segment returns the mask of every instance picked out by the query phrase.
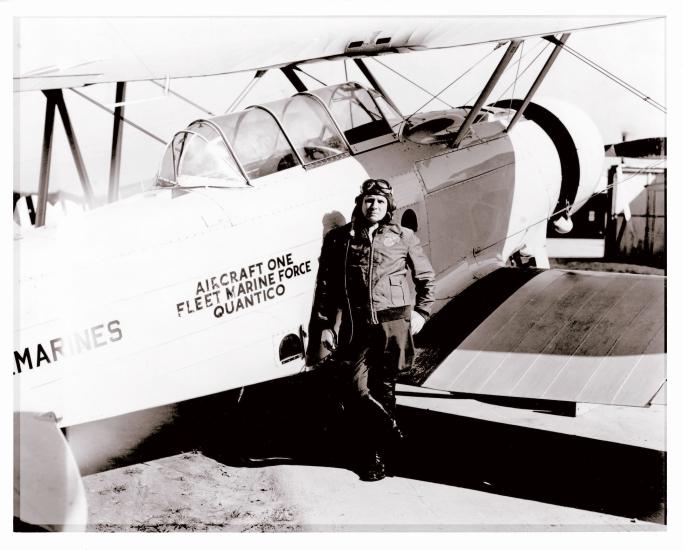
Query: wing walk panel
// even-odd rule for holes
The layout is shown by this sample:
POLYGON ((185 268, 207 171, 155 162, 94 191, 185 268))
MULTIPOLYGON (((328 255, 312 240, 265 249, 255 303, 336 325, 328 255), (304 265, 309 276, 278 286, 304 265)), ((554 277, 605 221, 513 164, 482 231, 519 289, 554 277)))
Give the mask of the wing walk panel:
MULTIPOLYGON (((542 348, 531 352, 533 363, 525 374, 512 389, 517 389, 523 396, 543 396, 565 369, 571 357, 582 343, 589 335, 594 325, 599 322, 618 298, 632 288, 634 281, 626 279, 611 282, 609 278, 593 280, 577 277, 576 280, 566 280, 570 284, 576 287, 577 292, 586 295, 588 299, 575 311, 567 322, 558 327, 550 342, 542 348)), ((599 356, 600 352, 593 355, 599 356)))
POLYGON ((486 319, 445 359, 425 382, 424 387, 457 392, 546 399, 641 406, 647 405, 665 381, 664 350, 664 277, 550 270, 530 280, 486 319))
POLYGON ((494 377, 490 377, 480 389, 480 391, 495 394, 508 392, 519 383, 534 365, 537 358, 536 352, 540 349, 544 350, 551 344, 558 333, 558 327, 563 327, 567 325, 576 311, 588 301, 594 299, 594 295, 602 290, 606 283, 597 287, 592 292, 587 293, 578 285, 571 286, 560 298, 555 306, 548 309, 529 330, 516 348, 515 353, 508 353, 503 363, 494 377))
MULTIPOLYGON (((535 322, 535 316, 529 315, 530 310, 522 306, 493 336, 482 347, 481 352, 477 352, 464 370, 454 381, 468 389, 464 391, 478 391, 482 382, 486 380, 487 374, 492 374, 505 358, 505 352, 516 347, 535 322), (485 352, 497 352, 498 361, 494 361, 492 355, 485 352)), ((536 305, 539 311, 552 306, 552 300, 553 284, 551 284, 536 305)), ((461 347, 477 348, 467 345, 467 339, 461 347)))
MULTIPOLYGON (((532 279, 524 285, 509 298, 504 302, 514 310, 521 310, 529 300, 533 299, 534 296, 543 293, 557 279, 561 277, 562 272, 558 270, 551 270, 532 279)), ((490 324, 490 333, 496 333, 505 327, 511 320, 511 316, 505 312, 499 307, 485 321, 490 324)), ((489 335, 475 331, 463 341, 462 346, 471 349, 482 349, 491 339, 489 335)))
MULTIPOLYGON (((478 353, 458 379, 454 380, 468 392, 476 392, 481 391, 482 387, 509 356, 509 350, 517 349, 528 333, 535 325, 539 316, 551 311, 554 304, 554 295, 559 289, 560 280, 548 286, 545 291, 538 297, 531 296, 530 301, 534 302, 534 308, 530 308, 523 304, 520 308, 498 332, 488 336, 488 341, 482 347, 482 352, 478 353), (485 352, 496 352, 495 357, 485 352), (497 362, 494 358, 498 358, 497 362)), ((466 340, 461 347, 472 347, 466 340)))
MULTIPOLYGON (((648 301, 638 314, 624 331, 612 350, 611 355, 616 357, 641 355, 640 362, 635 366, 642 365, 647 366, 647 369, 660 369, 660 375, 651 377, 650 385, 655 387, 660 379, 666 379, 665 362, 658 357, 658 352, 663 354, 664 346, 664 318, 662 314, 664 310, 664 293, 662 292, 654 297, 654 301, 648 301), (649 340, 645 350, 638 347, 649 340)), ((602 372, 609 369, 610 362, 604 361, 594 382, 596 387, 609 386, 613 378, 615 382, 621 382, 618 376, 606 374, 599 376, 602 372)), ((631 377, 632 383, 640 385, 647 382, 647 370, 644 377, 639 376, 631 377)), ((643 293, 644 297, 650 297, 650 293, 643 293)))
MULTIPOLYGON (((514 311, 521 311, 529 300, 536 294, 543 293, 546 288, 552 285, 555 280, 561 276, 561 272, 553 270, 548 272, 548 276, 538 276, 532 279, 519 289, 505 302, 514 311)), ((453 364, 449 373, 454 379, 459 376, 468 368, 469 364, 479 356, 481 351, 491 340, 490 336, 475 330, 472 334, 465 339, 459 348, 462 352, 459 361, 453 364)), ((499 306, 486 320, 490 328, 489 332, 497 334, 510 324, 511 316, 502 311, 499 306)), ((437 369, 436 374, 441 369, 437 369)))
POLYGON ((589 302, 595 307, 586 309, 587 316, 584 320, 585 334, 581 340, 568 333, 565 338, 569 343, 565 352, 571 355, 561 371, 545 391, 544 396, 548 399, 559 399, 568 394, 578 396, 590 380, 602 361, 600 357, 609 356, 623 332, 644 306, 639 297, 647 296, 647 291, 639 295, 640 283, 622 286, 616 281, 594 301, 589 302))
MULTIPOLYGON (((663 301, 655 299, 655 303, 651 303, 652 296, 647 290, 645 282, 639 281, 595 326, 590 335, 580 345, 560 376, 546 393, 547 398, 554 399, 557 392, 576 391, 577 399, 588 394, 582 390, 590 387, 593 395, 604 388, 609 387, 616 391, 629 374, 624 365, 619 369, 610 368, 613 362, 622 365, 622 357, 637 356, 644 352, 643 345, 651 340, 662 325, 664 306, 663 301), (593 358, 605 355, 601 361, 586 361, 582 358, 588 356, 593 358), (603 370, 607 370, 609 375, 600 377, 597 375, 603 370)), ((659 386, 653 388, 653 394, 659 386)))
POLYGON ((614 403, 634 400, 642 393, 646 394, 651 392, 654 396, 661 385, 658 381, 666 379, 666 364, 664 358, 657 360, 658 356, 654 354, 657 349, 664 350, 664 330, 662 329, 653 339, 644 353, 613 400, 614 403), (653 371, 658 373, 659 377, 651 376, 653 371))

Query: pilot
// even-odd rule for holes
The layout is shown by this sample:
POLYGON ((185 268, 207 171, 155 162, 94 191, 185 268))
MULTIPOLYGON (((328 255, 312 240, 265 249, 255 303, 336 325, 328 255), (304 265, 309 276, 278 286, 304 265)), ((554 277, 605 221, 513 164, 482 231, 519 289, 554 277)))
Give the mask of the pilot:
POLYGON ((350 392, 346 405, 353 417, 353 432, 359 443, 358 465, 361 479, 371 481, 383 479, 386 474, 384 462, 389 449, 403 438, 395 417, 395 386, 398 373, 409 366, 413 357, 413 335, 420 331, 428 318, 434 299, 434 272, 414 232, 391 222, 395 204, 391 185, 384 179, 369 179, 363 182, 350 223, 332 230, 325 236, 320 257, 312 322, 320 330, 322 346, 335 351, 334 357, 346 374, 350 392), (409 275, 414 283, 415 297, 413 302, 408 279, 409 275), (338 339, 335 329, 340 311, 341 315, 338 339))

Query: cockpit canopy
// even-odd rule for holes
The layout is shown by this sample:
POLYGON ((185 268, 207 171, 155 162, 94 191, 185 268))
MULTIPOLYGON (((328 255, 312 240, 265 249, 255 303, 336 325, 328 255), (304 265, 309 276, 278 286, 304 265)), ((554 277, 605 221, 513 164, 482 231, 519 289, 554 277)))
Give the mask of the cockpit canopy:
POLYGON ((162 186, 203 187, 247 187, 253 180, 294 167, 309 167, 352 153, 356 153, 397 140, 395 128, 402 119, 377 92, 367 90, 355 82, 325 87, 316 91, 299 93, 289 98, 250 107, 240 112, 194 121, 185 129, 176 133, 168 145, 160 167, 157 183, 162 186))

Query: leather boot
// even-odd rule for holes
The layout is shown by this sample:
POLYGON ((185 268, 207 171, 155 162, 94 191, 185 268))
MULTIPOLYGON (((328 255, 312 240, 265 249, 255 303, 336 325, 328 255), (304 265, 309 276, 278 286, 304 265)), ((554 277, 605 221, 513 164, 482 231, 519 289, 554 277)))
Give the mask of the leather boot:
POLYGON ((385 467, 381 456, 379 452, 375 452, 366 468, 363 469, 360 474, 360 479, 364 481, 378 481, 386 477, 385 467))
POLYGON ((393 441, 393 443, 399 443, 404 440, 404 435, 397 422, 395 418, 392 417, 390 423, 390 437, 393 441))
POLYGON ((378 401, 371 396, 368 395, 366 403, 373 416, 378 424, 385 433, 384 437, 394 444, 400 443, 404 437, 393 414, 378 401))

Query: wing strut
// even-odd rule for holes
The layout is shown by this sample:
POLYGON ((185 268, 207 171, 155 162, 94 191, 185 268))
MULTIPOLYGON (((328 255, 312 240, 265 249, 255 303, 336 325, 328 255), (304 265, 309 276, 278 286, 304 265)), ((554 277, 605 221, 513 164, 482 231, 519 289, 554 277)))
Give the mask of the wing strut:
POLYGON ((456 149, 466 135, 479 112, 500 79, 504 71, 511 60, 522 41, 520 40, 512 40, 510 44, 480 95, 475 104, 469 113, 450 145, 450 146, 456 149))
MULTIPOLYGON (((167 142, 138 125, 129 120, 124 118, 121 116, 121 120, 135 128, 165 146, 167 145, 167 142)), ((83 93, 73 88, 70 89, 70 90, 84 99, 92 103, 101 109, 107 112, 112 115, 115 115, 115 112, 83 93)))
POLYGON ((257 70, 253 78, 249 83, 226 110, 224 114, 228 114, 234 111, 238 105, 251 90, 262 76, 268 71, 266 70, 257 70))
POLYGON ((85 198, 90 209, 93 205, 93 193, 89 178, 87 174, 81 153, 70 119, 63 96, 62 90, 57 90, 51 93, 55 93, 56 102, 68 140, 74 161, 84 193, 85 198))
MULTIPOLYGON (((528 92, 521 105, 515 114, 505 131, 509 132, 513 127, 522 115, 542 82, 559 54, 570 35, 570 33, 564 33, 556 43, 555 47, 528 92)), ((554 40, 554 37, 543 37, 549 40, 554 40)))
POLYGON ((83 190, 86 203, 90 209, 94 203, 92 189, 77 140, 72 126, 61 89, 45 90, 43 92, 47 99, 40 175, 38 201, 38 211, 36 217, 36 227, 45 225, 45 219, 49 186, 49 181, 52 147, 52 139, 54 131, 54 121, 55 107, 58 109, 69 144, 83 190))
POLYGON ((299 93, 302 92, 308 91, 308 89, 301 79, 294 71, 295 67, 294 65, 290 65, 285 67, 281 67, 281 70, 283 73, 292 84, 299 93))
POLYGON ((123 128, 122 122, 125 108, 123 104, 125 100, 126 82, 117 82, 116 88, 115 101, 119 105, 115 108, 114 115, 110 169, 109 187, 108 194, 108 202, 113 202, 119 199, 119 182, 121 158, 121 151, 123 128))
POLYGON ((354 58, 354 61, 371 85, 379 92, 380 92, 389 105, 398 113, 402 115, 396 104, 392 101, 390 97, 386 92, 381 85, 374 76, 370 70, 361 58, 354 58))
POLYGON ((54 125, 55 105, 55 101, 52 94, 45 93, 47 101, 46 105, 44 131, 42 148, 37 210, 35 222, 35 226, 38 227, 45 225, 45 217, 47 202, 52 149, 52 141, 54 125))

